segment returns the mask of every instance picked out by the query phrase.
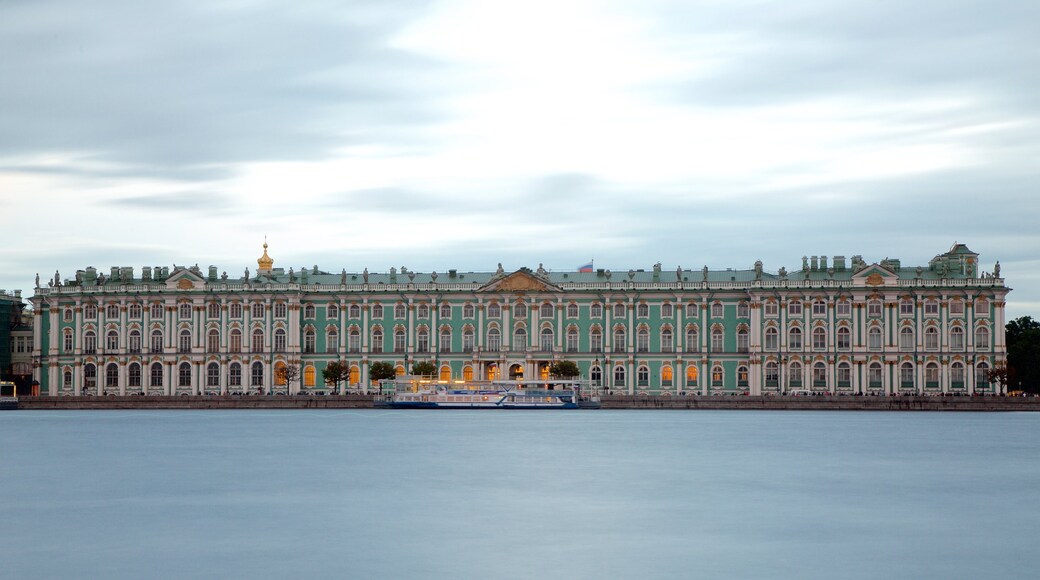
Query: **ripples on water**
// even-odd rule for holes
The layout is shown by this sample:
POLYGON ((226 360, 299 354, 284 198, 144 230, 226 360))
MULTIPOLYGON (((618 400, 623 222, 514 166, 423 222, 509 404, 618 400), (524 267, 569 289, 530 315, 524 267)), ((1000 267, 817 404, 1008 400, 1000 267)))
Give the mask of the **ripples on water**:
POLYGON ((0 494, 4 495, 0 532, 3 578, 848 578, 1033 578, 1040 565, 1035 543, 1040 534, 1039 414, 701 411, 184 411, 0 412, 0 494))

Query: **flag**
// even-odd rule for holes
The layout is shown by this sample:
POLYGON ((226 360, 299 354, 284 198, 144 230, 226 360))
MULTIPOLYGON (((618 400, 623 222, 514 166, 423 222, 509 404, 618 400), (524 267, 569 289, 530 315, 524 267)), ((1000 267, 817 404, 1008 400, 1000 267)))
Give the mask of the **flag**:
POLYGON ((579 267, 578 271, 581 272, 585 272, 589 273, 593 272, 593 262, 591 261, 586 264, 579 267))

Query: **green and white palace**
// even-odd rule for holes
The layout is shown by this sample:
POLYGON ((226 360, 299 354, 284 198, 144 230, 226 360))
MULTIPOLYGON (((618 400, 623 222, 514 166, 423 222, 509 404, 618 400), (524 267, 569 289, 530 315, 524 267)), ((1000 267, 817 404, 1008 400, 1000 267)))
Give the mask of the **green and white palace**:
POLYGON ((562 271, 521 268, 515 271, 419 273, 403 268, 380 273, 274 268, 265 243, 256 273, 232 278, 213 267, 112 268, 108 276, 89 267, 64 281, 59 274, 35 291, 34 376, 45 395, 149 394, 162 395, 352 391, 372 389, 368 371, 375 362, 390 362, 401 374, 418 362, 432 362, 442 381, 545 377, 553 361, 570 360, 578 364, 583 376, 613 393, 654 395, 808 393, 886 394, 995 393, 1001 388, 988 380, 990 370, 1005 361, 1005 284, 996 265, 992 273, 980 272, 978 255, 960 243, 921 266, 906 267, 893 258, 867 264, 860 256, 803 258, 800 271, 765 272, 760 261, 751 269, 689 270, 562 271), (321 371, 334 360, 351 368, 349 381, 332 388, 324 384, 321 371), (285 364, 300 369, 299 379, 286 384, 278 370, 285 364))

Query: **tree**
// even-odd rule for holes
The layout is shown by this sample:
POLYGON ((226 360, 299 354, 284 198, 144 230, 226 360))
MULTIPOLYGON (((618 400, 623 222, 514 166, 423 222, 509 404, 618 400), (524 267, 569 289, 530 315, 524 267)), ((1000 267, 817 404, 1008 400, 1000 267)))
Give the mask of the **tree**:
POLYGON ((426 376, 431 377, 435 375, 437 371, 436 367, 432 362, 426 361, 414 363, 412 367, 412 374, 418 376, 426 376))
POLYGON ((576 377, 580 375, 580 370, 577 364, 572 361, 566 360, 553 362, 550 367, 550 373, 553 377, 566 379, 576 377))
POLYGON ((350 369, 349 365, 341 361, 332 361, 326 365, 322 372, 324 382, 326 385, 335 386, 337 390, 342 382, 349 380, 350 373, 350 369))
POLYGON ((390 379, 396 377, 396 371, 393 365, 387 362, 381 362, 376 362, 371 365, 369 371, 369 377, 372 382, 377 382, 381 380, 390 379))
POLYGON ((287 388, 287 392, 291 392, 291 385, 300 379, 302 372, 300 365, 300 361, 296 360, 289 360, 286 364, 276 367, 275 375, 276 379, 276 383, 280 385, 284 384, 287 388))
POLYGON ((1006 337, 1008 356, 1008 365, 1013 369, 1014 375, 1009 387, 1040 394, 1040 322, 1034 320, 1029 316, 1024 316, 1006 323, 1006 337))
POLYGON ((1014 369, 1006 365, 1002 364, 994 367, 987 372, 987 381, 1000 387, 996 392, 1006 391, 1007 386, 1015 383, 1015 374, 1014 369))

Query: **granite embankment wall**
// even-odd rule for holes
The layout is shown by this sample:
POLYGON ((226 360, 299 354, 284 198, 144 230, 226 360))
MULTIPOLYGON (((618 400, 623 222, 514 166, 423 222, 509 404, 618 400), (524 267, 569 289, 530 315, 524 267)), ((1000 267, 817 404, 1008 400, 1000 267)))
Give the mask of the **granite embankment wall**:
MULTIPOLYGON (((909 411, 1040 411, 1040 397, 938 397, 912 396, 902 397, 848 396, 713 396, 656 397, 614 395, 602 397, 602 409, 675 409, 840 410, 909 411)), ((369 395, 313 396, 197 396, 163 397, 131 396, 117 397, 21 397, 18 402, 18 409, 296 409, 360 409, 373 407, 373 397, 369 395)))

